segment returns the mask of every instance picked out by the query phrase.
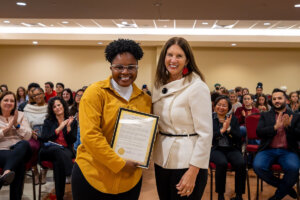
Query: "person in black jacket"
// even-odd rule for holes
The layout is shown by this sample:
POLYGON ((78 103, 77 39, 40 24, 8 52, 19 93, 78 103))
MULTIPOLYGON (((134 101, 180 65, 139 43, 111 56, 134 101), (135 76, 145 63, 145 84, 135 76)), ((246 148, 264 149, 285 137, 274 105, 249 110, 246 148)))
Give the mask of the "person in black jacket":
POLYGON ((213 113, 213 140, 210 161, 216 164, 216 174, 215 179, 216 187, 216 191, 218 194, 218 200, 224 200, 224 196, 226 180, 226 173, 228 162, 230 162, 235 172, 235 187, 236 197, 230 199, 233 200, 242 200, 242 194, 245 193, 245 187, 246 169, 245 164, 241 150, 241 135, 240 135, 238 119, 232 115, 228 116, 227 114, 231 109, 231 103, 228 97, 224 96, 219 96, 215 101, 215 113, 213 113))
POLYGON ((64 195, 66 176, 70 176, 72 171, 73 165, 72 160, 75 156, 73 149, 73 144, 76 140, 77 128, 77 121, 73 117, 69 117, 68 108, 67 103, 60 97, 54 97, 49 100, 48 105, 48 114, 44 122, 41 137, 41 141, 44 142, 40 151, 39 157, 41 161, 51 161, 53 164, 54 176, 55 184, 55 188, 57 200, 62 200, 64 195))
POLYGON ((272 93, 272 108, 270 111, 261 113, 261 117, 257 127, 257 134, 261 141, 258 152, 254 160, 253 167, 258 176, 271 185, 277 188, 275 194, 268 200, 277 200, 281 199, 288 194, 293 198, 297 198, 297 195, 295 191, 292 187, 297 181, 299 174, 300 160, 297 154, 298 150, 298 146, 297 141, 299 141, 300 133, 300 117, 296 114, 286 108, 286 95, 284 91, 276 88, 272 93), (282 179, 275 177, 270 169, 271 165, 275 163, 280 164, 284 173, 284 177, 282 179))

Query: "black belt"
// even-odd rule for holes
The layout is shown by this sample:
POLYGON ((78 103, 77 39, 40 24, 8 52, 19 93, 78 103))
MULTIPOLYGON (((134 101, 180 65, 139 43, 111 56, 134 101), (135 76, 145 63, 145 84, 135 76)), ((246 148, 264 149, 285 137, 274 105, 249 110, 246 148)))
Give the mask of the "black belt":
POLYGON ((197 133, 187 134, 176 134, 178 135, 168 133, 164 133, 160 131, 159 133, 162 135, 170 137, 182 137, 197 136, 198 134, 197 133))

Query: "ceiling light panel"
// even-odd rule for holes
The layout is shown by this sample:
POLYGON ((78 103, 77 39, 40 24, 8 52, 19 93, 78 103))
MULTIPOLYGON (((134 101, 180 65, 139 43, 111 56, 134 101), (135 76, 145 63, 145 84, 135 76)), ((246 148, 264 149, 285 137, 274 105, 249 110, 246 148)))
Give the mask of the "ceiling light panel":
POLYGON ((155 20, 155 21, 157 28, 174 28, 174 20, 155 20))
POLYGON ((232 28, 239 29, 249 29, 256 25, 259 21, 253 20, 239 20, 236 25, 232 28))
POLYGON ((193 28, 195 21, 196 20, 176 20, 176 28, 193 28))
POLYGON ((94 23, 94 21, 90 19, 72 19, 72 21, 78 25, 80 25, 82 27, 87 27, 96 28, 100 26, 96 24, 98 23, 94 23))
POLYGON ((194 24, 194 28, 211 28, 216 21, 214 20, 196 20, 196 23, 194 24), (209 24, 206 24, 207 23, 209 24))
POLYGON ((102 27, 105 28, 117 28, 116 22, 115 24, 112 19, 101 19, 97 20, 99 19, 94 19, 94 21, 102 27))
POLYGON ((155 28, 155 26, 153 20, 134 20, 138 27, 141 28, 155 28))
POLYGON ((259 21, 256 25, 251 28, 254 29, 266 29, 273 26, 274 24, 278 23, 278 21, 270 20, 268 21, 259 21))
POLYGON ((283 28, 287 29, 292 28, 296 28, 300 25, 299 21, 280 21, 279 23, 275 23, 277 24, 271 28, 274 29, 280 28, 283 29, 283 28))

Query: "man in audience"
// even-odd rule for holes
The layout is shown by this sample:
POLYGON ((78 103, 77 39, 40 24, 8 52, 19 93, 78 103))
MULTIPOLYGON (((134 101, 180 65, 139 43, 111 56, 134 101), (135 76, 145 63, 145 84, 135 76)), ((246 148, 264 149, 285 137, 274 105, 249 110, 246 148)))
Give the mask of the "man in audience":
POLYGON ((35 88, 39 88, 41 86, 37 83, 33 83, 35 82, 29 84, 27 89, 28 93, 28 100, 27 100, 19 105, 18 110, 24 112, 24 109, 28 102, 30 104, 35 104, 35 101, 33 99, 33 90, 34 92, 35 88))
POLYGON ((58 96, 62 97, 62 93, 64 89, 65 88, 63 83, 58 82, 56 85, 56 90, 57 96, 58 96))
POLYGON ((272 93, 272 108, 270 111, 261 113, 261 117, 257 127, 257 136, 261 139, 261 143, 259 147, 259 151, 254 160, 253 167, 258 176, 271 185, 277 188, 275 194, 268 200, 279 200, 288 194, 293 198, 297 198, 297 195, 292 185, 295 185, 299 175, 300 160, 297 154, 298 148, 297 140, 299 142, 300 132, 300 119, 299 115, 294 114, 290 111, 286 109, 286 95, 284 91, 279 89, 274 89, 272 93), (284 173, 283 179, 274 176, 270 168, 273 163, 278 163, 281 167, 284 173))
POLYGON ((244 89, 240 86, 237 86, 235 89, 235 93, 237 94, 237 98, 240 103, 242 100, 242 89, 244 89))
POLYGON ((50 82, 46 82, 45 85, 45 93, 46 101, 47 103, 49 99, 57 95, 56 91, 54 89, 54 85, 53 83, 49 81, 50 82))

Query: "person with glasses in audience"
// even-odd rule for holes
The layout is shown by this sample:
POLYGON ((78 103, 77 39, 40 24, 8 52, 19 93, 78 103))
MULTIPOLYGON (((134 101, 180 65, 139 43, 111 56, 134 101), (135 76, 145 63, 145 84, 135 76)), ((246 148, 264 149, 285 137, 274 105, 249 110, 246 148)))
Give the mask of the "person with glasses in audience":
POLYGON ((156 139, 153 152, 153 157, 155 165, 155 173, 157 189, 160 200, 177 200, 181 199, 196 200, 201 199, 207 182, 208 167, 213 134, 210 92, 204 80, 204 76, 200 71, 195 61, 191 47, 185 39, 180 37, 173 37, 167 41, 161 51, 157 67, 155 85, 152 98, 153 104, 153 113, 160 117, 158 128, 159 132, 156 139))
POLYGON ((118 200, 123 199, 138 200, 141 188, 142 180, 142 169, 137 167, 137 163, 121 158, 111 147, 111 143, 115 125, 119 109, 123 107, 133 110, 147 113, 151 113, 151 97, 140 89, 134 84, 138 73, 138 61, 143 57, 143 52, 139 44, 132 40, 126 39, 119 39, 112 42, 106 47, 105 52, 106 58, 110 64, 110 68, 112 75, 106 80, 97 82, 91 85, 86 89, 80 102, 79 111, 81 142, 83 143, 78 147, 76 160, 72 174, 72 194, 74 200, 97 199, 105 199, 118 200))
MULTIPOLYGON (((29 123, 32 130, 32 138, 29 140, 33 155, 31 159, 37 163, 32 162, 33 166, 33 169, 35 177, 35 183, 38 184, 39 182, 39 173, 37 167, 38 153, 40 148, 40 144, 39 139, 41 137, 42 129, 47 113, 47 102, 46 104, 45 99, 44 91, 43 89, 38 87, 39 88, 35 88, 32 92, 32 98, 34 99, 35 103, 36 104, 27 104, 24 109, 24 114, 29 123)), ((46 177, 47 169, 41 169, 41 183, 44 184, 46 183, 46 177)))
POLYGON ((28 103, 33 105, 34 103, 35 105, 35 102, 32 95, 33 95, 33 91, 35 88, 39 88, 41 86, 37 83, 33 83, 35 82, 31 83, 30 83, 27 88, 28 96, 28 100, 22 103, 18 106, 18 110, 23 112, 25 107, 28 103))
POLYGON ((245 192, 246 168, 245 162, 242 154, 241 149, 242 138, 240 134, 238 121, 236 117, 228 113, 231 109, 231 103, 227 96, 219 96, 215 101, 215 111, 213 114, 213 139, 210 160, 216 164, 216 172, 215 177, 216 191, 218 194, 218 200, 225 200, 224 196, 226 183, 226 177, 228 162, 231 163, 232 167, 235 172, 235 187, 236 197, 231 198, 231 200, 242 200, 242 196, 245 192))

